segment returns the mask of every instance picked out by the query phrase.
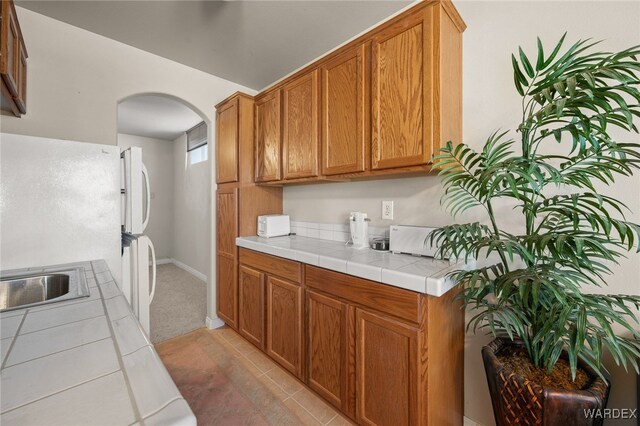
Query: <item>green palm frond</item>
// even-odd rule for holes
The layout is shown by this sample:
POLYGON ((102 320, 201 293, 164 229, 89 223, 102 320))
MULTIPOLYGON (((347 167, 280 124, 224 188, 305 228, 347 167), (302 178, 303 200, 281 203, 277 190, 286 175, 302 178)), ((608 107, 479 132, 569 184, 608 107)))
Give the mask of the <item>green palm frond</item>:
POLYGON ((606 350, 620 366, 633 366, 638 372, 640 355, 639 296, 589 294, 583 290, 586 285, 603 286, 611 266, 629 251, 640 252, 640 225, 626 220, 627 207, 620 201, 598 191, 597 184, 612 185, 619 176, 631 176, 640 166, 640 143, 616 140, 610 132, 615 128, 638 134, 636 122, 640 116, 640 45, 618 52, 593 51, 599 42, 581 40, 564 49, 564 35, 547 56, 539 38, 535 59, 530 59, 521 47, 512 57, 514 84, 522 99, 522 120, 516 130, 520 135, 517 142, 505 132, 494 132, 486 141, 480 152, 465 144, 447 143, 433 162, 445 186, 441 203, 454 217, 471 209, 480 208, 486 213, 487 223, 454 224, 439 228, 430 235, 430 243, 438 246, 438 257, 453 259, 482 259, 496 255, 496 259, 473 269, 453 271, 449 277, 462 286, 460 296, 473 315, 467 326, 468 330, 487 330, 495 336, 504 335, 521 338, 534 364, 550 371, 565 349, 574 378, 579 358, 602 374, 602 355, 606 350), (494 213, 493 204, 498 199, 510 199, 523 216, 522 233, 509 233, 501 226, 494 213), (617 336, 614 327, 623 328, 630 337, 617 336))

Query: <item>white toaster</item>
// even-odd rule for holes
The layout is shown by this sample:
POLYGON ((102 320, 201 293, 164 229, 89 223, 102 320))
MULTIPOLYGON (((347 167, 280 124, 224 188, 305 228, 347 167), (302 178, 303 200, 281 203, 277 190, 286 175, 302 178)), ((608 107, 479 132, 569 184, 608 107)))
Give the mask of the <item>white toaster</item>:
POLYGON ((260 215, 257 219, 257 234, 261 237, 273 237, 290 235, 290 219, 288 215, 275 214, 273 215, 260 215))

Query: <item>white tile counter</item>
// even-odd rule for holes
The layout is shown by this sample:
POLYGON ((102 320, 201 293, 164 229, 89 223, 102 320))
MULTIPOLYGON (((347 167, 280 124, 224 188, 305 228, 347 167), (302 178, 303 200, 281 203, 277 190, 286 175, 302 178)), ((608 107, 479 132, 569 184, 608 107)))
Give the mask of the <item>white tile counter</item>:
POLYGON ((447 273, 460 268, 461 265, 430 258, 376 251, 368 248, 362 249, 354 249, 342 242, 295 236, 269 238, 255 237, 239 237, 235 240, 237 246, 312 265, 406 289, 435 296, 441 296, 453 287, 453 282, 446 277, 447 273))
MULTIPOLYGON (((64 266, 83 267, 90 293, 89 297, 0 313, 1 332, 0 339, 1 356, 0 387, 2 391, 0 402, 0 423, 10 425, 37 425, 103 424, 114 425, 151 424, 196 425, 195 417, 175 385, 112 277, 104 260, 64 266)), ((42 271, 37 269, 27 269, 25 274, 42 271)))

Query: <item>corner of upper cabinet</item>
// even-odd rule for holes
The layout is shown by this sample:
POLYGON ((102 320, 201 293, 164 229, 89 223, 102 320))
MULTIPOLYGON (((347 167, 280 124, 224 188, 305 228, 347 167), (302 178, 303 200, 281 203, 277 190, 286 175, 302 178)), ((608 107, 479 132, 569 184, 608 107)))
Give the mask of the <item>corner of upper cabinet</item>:
POLYGON ((451 0, 441 0, 440 3, 442 8, 451 20, 457 29, 461 33, 466 30, 467 26, 457 9, 451 0))

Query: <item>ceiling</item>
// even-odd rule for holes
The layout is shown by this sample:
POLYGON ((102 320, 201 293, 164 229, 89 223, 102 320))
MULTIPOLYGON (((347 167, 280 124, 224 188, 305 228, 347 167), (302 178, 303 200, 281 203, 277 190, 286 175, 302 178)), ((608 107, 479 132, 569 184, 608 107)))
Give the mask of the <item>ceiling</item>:
POLYGON ((184 132, 202 121, 202 118, 187 106, 169 97, 158 95, 138 95, 126 99, 118 104, 118 133, 122 133, 159 139, 174 140, 184 132))
POLYGON ((257 90, 262 89, 408 5, 410 1, 373 1, 369 0, 351 1, 185 1, 97 1, 17 0, 19 6, 158 55, 257 90))

